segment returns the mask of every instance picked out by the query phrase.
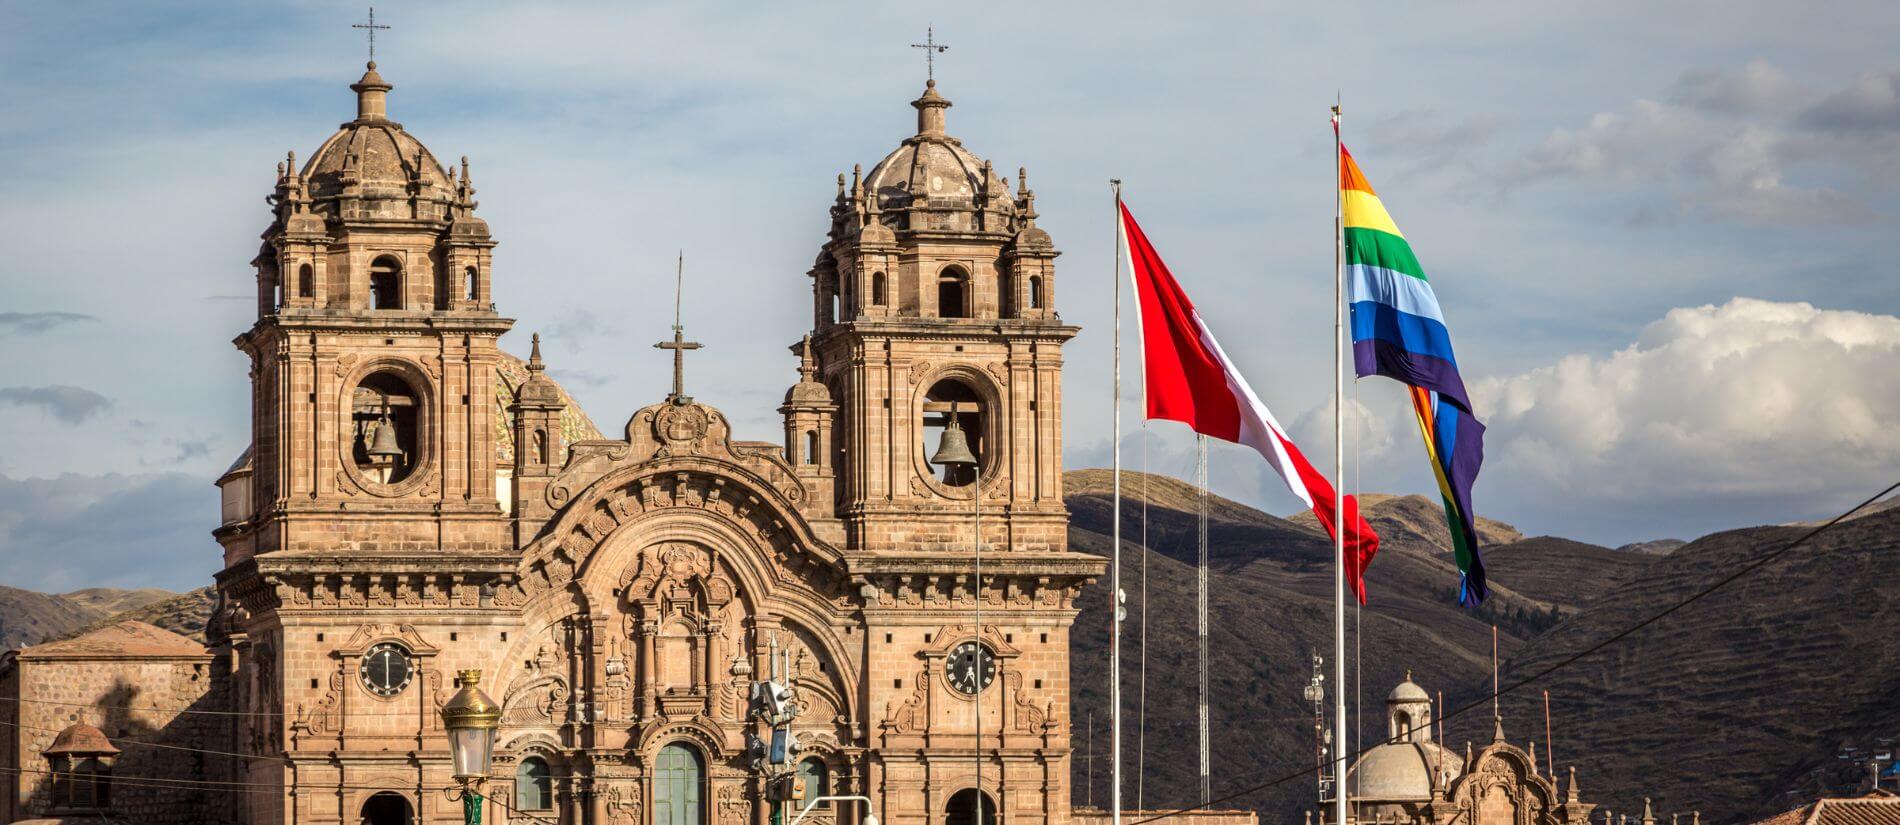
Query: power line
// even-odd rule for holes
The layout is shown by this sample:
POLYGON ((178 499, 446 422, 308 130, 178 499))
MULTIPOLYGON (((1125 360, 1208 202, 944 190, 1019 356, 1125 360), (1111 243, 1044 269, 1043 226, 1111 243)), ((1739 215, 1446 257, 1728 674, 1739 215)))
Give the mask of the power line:
MULTIPOLYGON (((1466 704, 1440 717, 1440 721, 1455 717, 1549 675, 1605 648, 1705 597, 1717 590, 1762 567, 1837 525, 1855 513, 1900 488, 1898 481, 1825 523, 1813 528, 1783 547, 1765 554, 1718 581, 1621 631, 1606 638, 1531 675, 1466 704)), ((1143 825, 1209 808, 1244 796, 1248 796, 1309 775, 1318 768, 1307 768, 1197 805, 1180 808, 1136 821, 1128 825, 1143 825)), ((1357 759, 1378 744, 1343 755, 1340 760, 1357 759)))

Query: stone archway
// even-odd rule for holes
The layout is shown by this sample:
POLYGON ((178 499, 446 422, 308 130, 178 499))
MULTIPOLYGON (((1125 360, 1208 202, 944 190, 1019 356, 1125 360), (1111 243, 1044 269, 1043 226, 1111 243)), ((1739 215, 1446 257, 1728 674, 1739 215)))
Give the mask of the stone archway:
POLYGON ((407 797, 398 793, 385 791, 376 793, 367 798, 359 811, 362 825, 411 825, 415 822, 414 809, 407 797))
POLYGON ((996 825, 996 810, 994 801, 988 793, 975 788, 965 788, 952 795, 945 807, 945 825, 996 825))

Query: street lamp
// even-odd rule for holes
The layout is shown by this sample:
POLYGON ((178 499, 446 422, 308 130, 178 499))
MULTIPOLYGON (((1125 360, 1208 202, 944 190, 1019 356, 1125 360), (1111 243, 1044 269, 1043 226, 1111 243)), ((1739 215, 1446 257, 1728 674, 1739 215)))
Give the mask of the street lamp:
POLYGON ((489 774, 495 737, 501 715, 501 708, 477 686, 481 677, 481 670, 458 671, 456 682, 460 689, 439 711, 449 736, 453 774, 460 786, 460 799, 464 803, 464 825, 480 825, 482 805, 481 789, 489 774))

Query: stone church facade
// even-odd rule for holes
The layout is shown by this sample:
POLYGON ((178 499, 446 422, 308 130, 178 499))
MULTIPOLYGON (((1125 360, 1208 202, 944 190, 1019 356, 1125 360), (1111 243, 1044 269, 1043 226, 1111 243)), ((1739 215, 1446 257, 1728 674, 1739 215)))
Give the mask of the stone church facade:
MULTIPOLYGON (((459 822, 439 711, 459 670, 481 669, 483 687, 504 705, 489 820, 644 825, 764 825, 768 807, 745 750, 749 683, 786 661, 802 707, 794 726, 808 788, 870 797, 875 814, 891 825, 963 824, 981 793, 1007 822, 1053 825, 1070 821, 1069 633, 1078 593, 1105 569, 1103 560, 1068 550, 1061 482, 1062 345, 1078 332, 1055 313, 1055 251, 1021 175, 1014 185, 945 131, 946 101, 931 84, 914 103, 918 128, 878 165, 839 178, 828 234, 810 271, 813 327, 791 347, 798 373, 782 404, 782 438, 740 441, 721 412, 693 400, 680 384, 605 438, 547 375, 538 340, 525 364, 498 349, 512 322, 493 301, 495 235, 479 216, 468 161, 447 165, 388 115, 389 85, 372 66, 355 85, 357 113, 302 163, 288 157, 270 197, 275 213, 256 261, 258 321, 234 342, 251 359, 253 447, 224 479, 222 606, 211 633, 220 648, 235 780, 266 791, 229 796, 228 821, 259 823, 459 822), (940 430, 960 426, 979 460, 974 479, 929 463, 940 430), (969 654, 987 662, 982 685, 953 683, 949 660, 969 654), (982 579, 972 547, 981 523, 982 579)), ((855 823, 863 805, 829 806, 825 817, 855 823)))

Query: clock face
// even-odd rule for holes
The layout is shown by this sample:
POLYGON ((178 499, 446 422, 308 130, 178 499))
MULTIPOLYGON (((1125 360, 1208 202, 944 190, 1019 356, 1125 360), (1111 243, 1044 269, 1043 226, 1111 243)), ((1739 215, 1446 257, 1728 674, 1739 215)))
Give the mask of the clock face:
POLYGON ((993 652, 986 646, 974 641, 964 641, 951 650, 946 663, 946 675, 951 686, 959 692, 968 695, 975 695, 988 687, 996 676, 996 665, 993 652))
POLYGON ((405 689, 413 677, 414 669, 409 651, 400 645, 386 642, 374 646, 364 656, 361 663, 360 673, 364 686, 373 694, 385 697, 397 695, 405 689))

